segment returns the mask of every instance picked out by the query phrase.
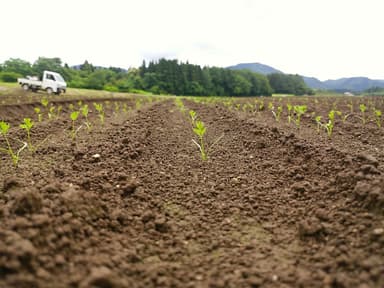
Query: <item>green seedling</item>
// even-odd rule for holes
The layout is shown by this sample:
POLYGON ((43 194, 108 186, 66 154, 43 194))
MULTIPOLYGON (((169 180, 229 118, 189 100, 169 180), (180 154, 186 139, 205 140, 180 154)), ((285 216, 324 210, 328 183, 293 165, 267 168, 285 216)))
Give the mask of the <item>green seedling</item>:
POLYGON ((196 112, 192 110, 190 110, 189 113, 191 120, 192 127, 193 126, 195 126, 195 123, 197 116, 196 112))
POLYGON ((60 104, 57 109, 56 118, 57 120, 59 118, 62 110, 62 106, 60 104))
POLYGON ((114 108, 115 114, 116 116, 119 112, 120 108, 120 104, 118 102, 114 102, 114 108))
POLYGON ((44 96, 41 100, 41 104, 46 108, 48 107, 49 102, 47 98, 45 97, 44 96))
POLYGON ((333 131, 335 123, 335 114, 338 112, 334 110, 331 110, 328 115, 328 124, 327 122, 324 126, 327 132, 328 137, 331 138, 332 136, 333 131))
POLYGON ((262 100, 261 103, 259 105, 259 111, 263 111, 265 107, 264 108, 264 103, 262 100))
POLYGON ((378 127, 381 128, 381 122, 382 112, 379 110, 375 109, 374 112, 375 117, 375 121, 378 127))
POLYGON ((135 105, 135 109, 138 110, 141 108, 142 104, 141 99, 136 99, 135 105))
POLYGON ((85 104, 80 108, 81 113, 85 119, 85 122, 84 122, 86 126, 88 131, 92 130, 91 129, 91 124, 88 118, 89 111, 88 106, 89 105, 85 104))
POLYGON ((29 144, 19 141, 19 142, 23 143, 23 146, 15 153, 14 149, 13 151, 11 144, 10 146, 9 138, 7 135, 9 131, 10 127, 11 126, 7 123, 3 121, 0 121, 0 135, 2 135, 6 142, 7 146, 7 148, 0 148, 0 152, 1 151, 7 154, 11 157, 12 162, 15 167, 17 167, 19 162, 20 157, 19 156, 21 151, 25 149, 28 145, 29 144))
POLYGON ((36 107, 35 106, 34 111, 37 115, 38 119, 38 122, 41 122, 42 120, 42 116, 41 109, 39 107, 36 107))
POLYGON ((287 105, 288 115, 288 123, 291 123, 292 117, 293 105, 292 105, 289 103, 285 104, 287 105))
POLYGON ((55 110, 56 108, 55 106, 51 106, 49 109, 48 114, 48 119, 51 120, 55 114, 55 110))
POLYGON ((272 112, 272 113, 276 121, 279 122, 280 120, 281 114, 283 110, 283 107, 282 106, 278 106, 277 111, 276 113, 273 109, 272 112))
POLYGON ((123 108, 122 109, 124 113, 127 113, 128 112, 128 108, 126 103, 123 103, 123 108))
POLYGON ((345 114, 343 115, 341 111, 336 111, 337 115, 339 115, 341 118, 343 123, 345 123, 347 121, 348 117, 352 116, 350 115, 352 114, 345 114))
POLYGON ((321 121, 322 117, 322 116, 319 115, 315 117, 315 120, 317 124, 317 132, 319 135, 320 131, 320 128, 322 125, 321 121))
POLYGON ((207 161, 207 155, 205 149, 204 136, 206 132, 206 128, 203 122, 199 120, 198 120, 196 121, 195 122, 195 127, 193 127, 193 132, 198 136, 199 140, 199 142, 198 142, 193 139, 192 140, 198 147, 200 151, 201 155, 201 159, 205 161, 206 159, 207 161))
POLYGON ((272 102, 269 102, 268 105, 268 110, 272 111, 273 109, 274 111, 274 106, 272 102))
POLYGON ((307 110, 307 106, 305 105, 297 105, 293 106, 293 107, 295 114, 296 112, 296 117, 295 122, 298 128, 299 127, 300 127, 301 120, 301 116, 304 115, 304 114, 307 110))
POLYGON ((247 113, 248 109, 251 113, 252 111, 252 107, 253 109, 252 105, 248 104, 250 103, 245 103, 242 107, 242 111, 245 113, 247 113))
POLYGON ((239 111, 241 106, 241 105, 242 104, 238 103, 236 104, 235 105, 235 110, 239 111))
POLYGON ((35 150, 35 149, 32 144, 31 139, 31 129, 32 129, 34 125, 33 121, 29 118, 24 118, 24 120, 22 124, 20 124, 20 128, 24 129, 26 131, 27 135, 27 139, 28 147, 29 151, 34 152, 35 150))
POLYGON ((70 111, 74 111, 74 104, 72 103, 70 103, 68 107, 70 111))
POLYGON ((367 108, 365 104, 360 104, 359 106, 362 116, 360 118, 365 126, 366 122, 367 121, 365 111, 366 113, 367 108))
POLYGON ((81 126, 80 127, 76 129, 76 120, 77 120, 80 113, 79 111, 75 111, 71 112, 70 116, 72 123, 71 137, 73 142, 76 138, 76 135, 79 130, 80 130, 81 126))
POLYGON ((99 118, 102 125, 104 125, 104 120, 105 116, 103 107, 102 103, 98 104, 99 103, 93 103, 93 104, 95 108, 98 112, 99 114, 99 118))
POLYGON ((180 98, 175 98, 175 105, 183 115, 185 115, 186 109, 183 102, 180 98))
POLYGON ((347 105, 349 107, 351 115, 354 111, 353 104, 353 103, 351 100, 347 105))
POLYGON ((204 136, 205 136, 207 130, 204 123, 200 120, 197 120, 197 115, 195 111, 191 110, 190 109, 189 113, 191 117, 192 127, 193 131, 198 138, 198 142, 194 139, 192 139, 192 142, 198 147, 200 152, 201 158, 204 161, 208 159, 208 154, 209 152, 219 141, 224 135, 224 134, 216 139, 209 147, 205 142, 204 136))

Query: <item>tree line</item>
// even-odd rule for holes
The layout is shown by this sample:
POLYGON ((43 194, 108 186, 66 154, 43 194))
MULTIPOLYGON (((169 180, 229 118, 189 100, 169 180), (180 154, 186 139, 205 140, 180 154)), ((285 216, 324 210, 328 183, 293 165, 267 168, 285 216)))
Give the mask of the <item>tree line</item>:
POLYGON ((63 75, 67 82, 69 87, 112 91, 113 92, 149 92, 156 94, 190 95, 197 96, 269 96, 275 93, 293 94, 297 95, 312 94, 312 90, 307 87, 301 76, 276 73, 267 76, 246 70, 232 70, 215 67, 202 67, 198 65, 180 62, 176 60, 161 59, 147 63, 144 60, 140 67, 126 70, 115 67, 97 67, 86 61, 81 65, 70 67, 62 62, 60 58, 50 58, 40 57, 33 64, 21 59, 9 59, 0 65, 0 80, 7 82, 16 82, 18 78, 28 75, 36 75, 41 77, 44 70, 54 71, 63 75))

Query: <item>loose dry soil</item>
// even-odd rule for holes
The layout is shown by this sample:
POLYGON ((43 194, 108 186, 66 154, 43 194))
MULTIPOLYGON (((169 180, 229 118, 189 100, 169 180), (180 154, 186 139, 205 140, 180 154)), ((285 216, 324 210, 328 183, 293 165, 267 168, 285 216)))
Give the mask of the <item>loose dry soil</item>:
MULTIPOLYGON (((110 99, 105 126, 101 127, 93 110, 91 114, 93 130, 89 132, 82 126, 75 144, 70 139, 69 102, 61 102, 63 113, 57 120, 40 122, 33 128, 32 141, 41 144, 35 154, 22 150, 19 166, 16 170, 6 154, 0 154, 0 287, 252 287, 384 287, 384 185, 383 168, 384 130, 371 123, 363 126, 356 117, 344 124, 339 121, 332 139, 327 139, 326 133, 317 134, 315 125, 309 115, 316 108, 310 107, 299 130, 292 122, 288 126, 285 113, 277 123, 269 111, 246 113, 228 109, 223 104, 203 104, 184 100, 185 108, 195 110, 207 127, 207 142, 211 143, 224 134, 210 152, 208 161, 201 161, 197 147, 190 141, 194 137, 188 117, 179 110, 172 99, 147 103, 140 110, 133 109, 113 115, 114 99, 110 99)), ((24 132, 17 128, 23 117, 35 117, 33 110, 39 103, 0 105, 0 118, 14 125, 10 133, 14 147, 21 144, 13 139, 25 139, 24 132)), ((316 113, 327 113, 328 105, 317 103, 316 113)), ((134 98, 119 101, 135 108, 134 98)), ((0 139, 0 148, 6 143, 0 139)))

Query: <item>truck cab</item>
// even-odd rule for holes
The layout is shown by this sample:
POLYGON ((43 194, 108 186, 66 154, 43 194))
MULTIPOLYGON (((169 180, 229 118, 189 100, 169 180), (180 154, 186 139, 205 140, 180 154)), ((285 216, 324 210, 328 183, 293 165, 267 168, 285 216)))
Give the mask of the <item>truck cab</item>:
POLYGON ((47 91, 48 94, 54 93, 59 94, 66 91, 67 84, 66 83, 62 76, 58 73, 50 71, 45 71, 43 72, 42 83, 42 89, 47 91))

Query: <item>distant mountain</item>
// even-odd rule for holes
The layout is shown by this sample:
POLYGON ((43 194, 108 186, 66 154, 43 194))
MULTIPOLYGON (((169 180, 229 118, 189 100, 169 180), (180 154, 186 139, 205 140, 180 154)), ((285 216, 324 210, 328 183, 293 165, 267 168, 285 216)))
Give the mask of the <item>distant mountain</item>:
POLYGON ((327 90, 326 84, 318 79, 314 77, 310 77, 302 76, 303 79, 307 86, 313 89, 320 89, 327 90))
POLYGON ((351 78, 343 78, 335 80, 328 80, 323 82, 327 88, 328 90, 345 91, 353 91, 358 92, 366 90, 370 88, 377 87, 384 88, 384 80, 373 80, 366 77, 353 77, 351 78))
MULTIPOLYGON (((373 80, 366 77, 356 77, 344 78, 333 80, 320 81, 319 79, 312 77, 303 76, 301 75, 303 79, 307 86, 313 89, 333 90, 334 91, 344 92, 348 91, 355 92, 360 92, 366 90, 370 88, 377 87, 384 88, 384 80, 373 80)), ((241 63, 236 65, 227 67, 227 69, 235 70, 239 70, 246 69, 258 73, 266 75, 274 73, 284 73, 277 69, 267 65, 259 63, 241 63)))
POLYGON ((277 73, 283 73, 283 72, 274 68, 270 66, 259 63, 242 63, 232 66, 226 67, 227 69, 236 70, 250 70, 250 71, 266 75, 268 74, 277 73))

